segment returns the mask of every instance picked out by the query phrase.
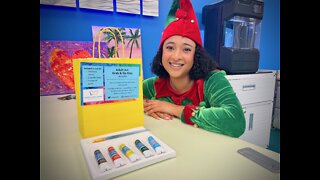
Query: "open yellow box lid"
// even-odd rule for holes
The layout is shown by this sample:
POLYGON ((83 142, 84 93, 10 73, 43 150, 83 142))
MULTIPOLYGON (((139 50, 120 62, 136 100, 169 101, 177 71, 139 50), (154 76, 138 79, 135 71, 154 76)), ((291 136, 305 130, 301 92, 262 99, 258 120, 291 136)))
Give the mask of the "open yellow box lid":
POLYGON ((79 126, 80 132, 84 139, 86 138, 142 126, 144 125, 143 97, 142 86, 142 58, 87 58, 85 59, 77 59, 73 60, 73 66, 76 98, 79 126))

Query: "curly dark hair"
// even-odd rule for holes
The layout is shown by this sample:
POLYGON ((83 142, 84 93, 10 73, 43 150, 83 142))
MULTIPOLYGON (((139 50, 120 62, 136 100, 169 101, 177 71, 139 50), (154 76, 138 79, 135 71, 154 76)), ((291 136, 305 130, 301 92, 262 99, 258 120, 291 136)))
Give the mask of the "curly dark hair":
MULTIPOLYGON (((194 63, 189 73, 190 79, 194 80, 201 79, 206 79, 211 71, 219 67, 218 63, 214 60, 212 56, 203 48, 196 44, 194 59, 194 63)), ((161 63, 162 61, 162 53, 163 49, 164 48, 160 47, 157 52, 151 64, 151 71, 156 75, 162 78, 166 78, 170 76, 168 73, 164 68, 161 63)))

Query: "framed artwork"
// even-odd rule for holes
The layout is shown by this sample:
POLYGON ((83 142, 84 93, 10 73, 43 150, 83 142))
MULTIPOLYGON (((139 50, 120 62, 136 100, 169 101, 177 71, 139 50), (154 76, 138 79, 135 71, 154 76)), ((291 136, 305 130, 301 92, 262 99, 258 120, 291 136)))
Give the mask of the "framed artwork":
MULTIPOLYGON (((159 16, 159 0, 115 0, 116 4, 116 11, 118 12, 136 14, 141 14, 147 16, 159 16), (140 6, 140 2, 142 2, 143 11, 141 12, 140 6)), ((113 3, 114 0, 79 0, 79 8, 93 9, 96 10, 110 11, 112 12, 114 8, 113 3)), ((40 0, 40 4, 71 7, 76 7, 76 0, 40 0)))
POLYGON ((40 0, 40 4, 51 5, 60 6, 75 7, 76 7, 76 0, 40 0))
POLYGON ((143 0, 142 2, 143 10, 142 14, 148 16, 159 16, 159 1, 157 0, 143 0))
POLYGON ((79 0, 79 7, 82 8, 92 9, 108 11, 113 11, 113 0, 79 0))
POLYGON ((115 11, 119 12, 135 14, 140 14, 140 0, 116 0, 116 4, 117 10, 115 11))

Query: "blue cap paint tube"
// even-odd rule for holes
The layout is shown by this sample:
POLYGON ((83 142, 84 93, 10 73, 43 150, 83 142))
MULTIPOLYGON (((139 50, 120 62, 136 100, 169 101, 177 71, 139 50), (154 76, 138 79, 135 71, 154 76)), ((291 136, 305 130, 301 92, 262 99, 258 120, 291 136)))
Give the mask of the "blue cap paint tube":
POLYGON ((148 139, 148 141, 153 148, 156 152, 158 154, 165 153, 165 149, 162 147, 160 145, 152 136, 149 136, 148 139))
POLYGON ((109 170, 113 169, 112 168, 107 162, 100 150, 95 150, 94 152, 95 158, 98 164, 100 171, 103 172, 109 170))
POLYGON ((135 142, 136 147, 138 148, 143 155, 147 158, 153 155, 151 151, 139 140, 137 139, 135 142))

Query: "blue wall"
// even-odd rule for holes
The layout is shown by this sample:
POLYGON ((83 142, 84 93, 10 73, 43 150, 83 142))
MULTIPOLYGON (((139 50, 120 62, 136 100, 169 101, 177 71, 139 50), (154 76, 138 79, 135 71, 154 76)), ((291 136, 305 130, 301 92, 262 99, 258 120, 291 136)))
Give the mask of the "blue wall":
MULTIPOLYGON (((123 13, 84 9, 45 5, 40 5, 40 40, 80 41, 92 41, 92 26, 109 26, 133 28, 141 28, 142 51, 144 78, 154 76, 150 70, 150 64, 158 48, 159 43, 167 14, 171 5, 171 0, 159 0, 159 17, 155 17, 123 13)), ((265 6, 262 26, 260 44, 260 69, 280 69, 280 0, 267 0, 263 2, 265 6)), ((191 0, 198 19, 203 39, 203 33, 204 27, 201 23, 202 6, 213 3, 221 0, 191 0)))
POLYGON ((262 26, 260 44, 260 62, 259 67, 262 69, 272 69, 279 70, 280 68, 280 0, 265 0, 264 3, 264 15, 262 21, 262 26))

